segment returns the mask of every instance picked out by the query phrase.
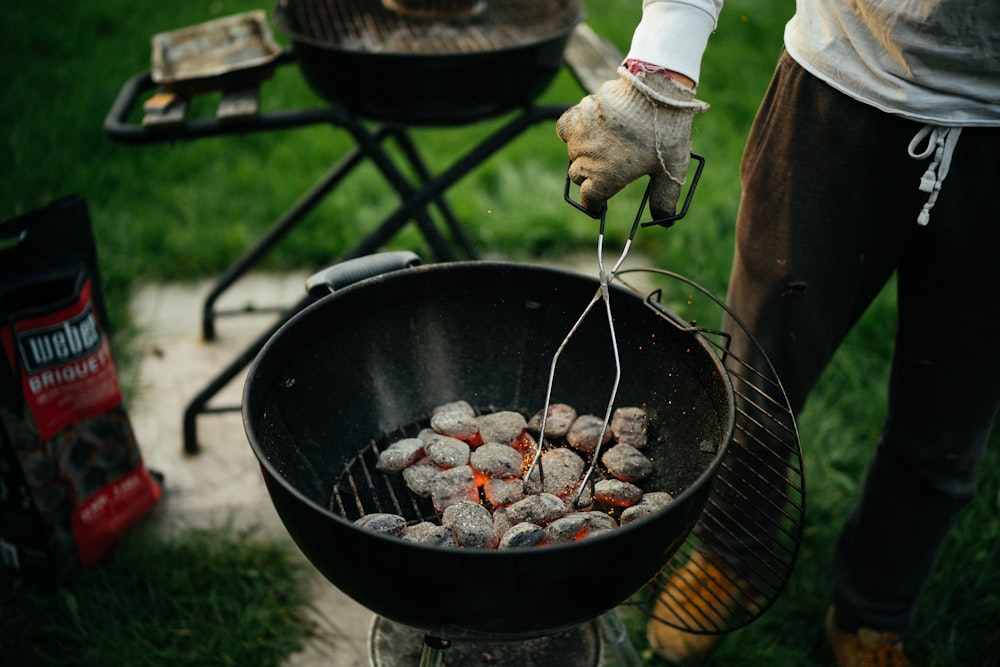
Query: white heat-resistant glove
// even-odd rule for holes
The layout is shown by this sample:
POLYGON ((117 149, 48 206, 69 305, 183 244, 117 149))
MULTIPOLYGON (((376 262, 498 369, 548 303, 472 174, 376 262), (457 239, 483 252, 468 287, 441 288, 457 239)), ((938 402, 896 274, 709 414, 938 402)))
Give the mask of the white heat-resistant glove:
POLYGON ((650 175, 649 206, 654 218, 661 218, 674 214, 685 177, 691 151, 691 133, 694 114, 708 108, 707 104, 695 99, 695 91, 656 71, 640 71, 636 74, 620 66, 618 79, 604 83, 596 92, 565 112, 557 121, 557 134, 567 145, 570 164, 567 175, 580 189, 581 204, 594 215, 601 214, 610 198, 630 183, 644 175, 650 175))

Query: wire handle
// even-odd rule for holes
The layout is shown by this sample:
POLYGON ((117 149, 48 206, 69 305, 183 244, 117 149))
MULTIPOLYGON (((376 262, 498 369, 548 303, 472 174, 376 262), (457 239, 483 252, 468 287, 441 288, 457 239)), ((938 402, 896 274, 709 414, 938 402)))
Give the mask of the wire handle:
POLYGON ((597 249, 599 276, 599 286, 595 294, 565 337, 554 354, 550 367, 544 407, 542 413, 538 446, 524 477, 526 485, 532 480, 533 473, 537 470, 539 491, 544 490, 544 466, 540 465, 545 443, 545 432, 557 365, 562 352, 584 320, 596 304, 603 302, 609 330, 611 346, 615 364, 615 373, 602 427, 590 464, 577 488, 574 507, 579 509, 586 504, 583 500, 585 491, 595 470, 605 437, 610 425, 621 377, 621 364, 613 317, 611 312, 609 284, 615 277, 625 260, 638 227, 656 225, 667 227, 686 215, 704 165, 704 157, 692 154, 698 165, 686 198, 680 212, 666 218, 641 223, 649 195, 650 186, 647 187, 620 255, 610 271, 605 270, 603 258, 607 205, 603 206, 599 214, 595 216, 570 196, 570 180, 567 174, 564 196, 566 201, 589 216, 600 221, 597 249))
MULTIPOLYGON (((685 217, 689 209, 694 194, 701 177, 705 164, 705 157, 691 152, 690 158, 698 164, 691 178, 690 186, 686 195, 680 211, 672 215, 639 223, 648 201, 651 184, 647 184, 636 218, 636 226, 647 227, 657 225, 668 229, 675 222, 685 217)), ((573 199, 570 193, 571 181, 567 173, 564 190, 564 200, 593 219, 599 219, 603 225, 607 209, 606 203, 599 214, 592 213, 579 202, 573 199)))

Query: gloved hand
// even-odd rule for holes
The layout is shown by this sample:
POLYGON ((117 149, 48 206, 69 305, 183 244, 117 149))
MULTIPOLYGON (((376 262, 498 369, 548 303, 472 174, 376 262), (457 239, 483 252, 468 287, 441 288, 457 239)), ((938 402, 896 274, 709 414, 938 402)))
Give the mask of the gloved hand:
POLYGON ((634 74, 624 67, 619 67, 619 79, 604 83, 598 91, 564 113, 557 122, 557 134, 567 143, 570 165, 567 176, 580 187, 580 203, 594 215, 600 214, 610 197, 643 175, 651 176, 649 202, 652 215, 658 219, 674 214, 685 177, 691 150, 691 132, 694 114, 707 109, 708 105, 695 99, 695 91, 655 71, 644 71, 634 74))

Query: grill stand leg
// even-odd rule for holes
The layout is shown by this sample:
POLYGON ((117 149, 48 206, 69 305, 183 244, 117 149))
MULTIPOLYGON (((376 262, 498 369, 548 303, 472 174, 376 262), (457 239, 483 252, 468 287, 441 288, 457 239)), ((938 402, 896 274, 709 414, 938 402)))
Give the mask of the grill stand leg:
POLYGON ((203 310, 202 334, 205 341, 216 340, 215 317, 221 314, 226 314, 215 309, 215 301, 281 240, 351 172, 366 156, 362 150, 355 148, 346 155, 311 189, 304 195, 272 226, 261 240, 229 267, 226 271, 216 282, 204 301, 203 310))
MULTIPOLYGON (((357 145, 331 168, 329 172, 274 223, 265 236, 233 263, 214 284, 203 303, 202 336, 205 341, 216 340, 215 320, 218 316, 249 312, 265 312, 279 310, 275 308, 255 308, 236 311, 222 311, 214 307, 220 296, 269 252, 343 181, 356 167, 369 158, 376 162, 388 182, 403 197, 409 197, 416 191, 395 166, 380 144, 386 139, 391 137, 402 149, 406 158, 424 184, 431 178, 426 166, 405 130, 377 125, 370 133, 359 124, 353 124, 349 129, 356 139, 365 134, 364 147, 357 145)), ((425 207, 407 209, 439 261, 446 261, 456 258, 436 228, 425 207)), ((477 257, 471 241, 441 195, 433 202, 441 212, 449 229, 469 258, 477 257)))
MULTIPOLYGON (((461 247, 466 256, 473 260, 478 256, 471 239, 443 197, 435 202, 453 238, 461 247)), ((396 141, 424 184, 432 180, 432 176, 408 134, 398 130, 392 132, 396 141)))

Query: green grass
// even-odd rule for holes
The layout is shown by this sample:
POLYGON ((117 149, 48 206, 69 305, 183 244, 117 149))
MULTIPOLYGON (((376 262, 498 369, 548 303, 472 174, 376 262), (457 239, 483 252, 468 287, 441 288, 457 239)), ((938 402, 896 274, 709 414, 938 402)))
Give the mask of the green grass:
POLYGON ((309 604, 298 581, 303 561, 293 553, 290 541, 263 540, 252 531, 190 529, 169 538, 149 530, 139 530, 125 538, 102 566, 88 570, 76 584, 54 588, 6 575, 0 578, 0 598, 3 602, 0 629, 4 665, 43 667, 119 665, 134 666, 275 665, 300 647, 314 627, 303 612, 309 604))
MULTIPOLYGON (((178 0, 168 3, 35 0, 6 6, 0 34, 3 91, 0 108, 5 167, 0 187, 0 220, 19 214, 73 191, 87 197, 95 227, 107 299, 117 328, 127 331, 127 297, 136 283, 215 276, 251 243, 351 145, 345 132, 326 127, 144 147, 118 145, 103 134, 102 121, 125 79, 149 68, 149 37, 154 33, 269 4, 242 0, 178 0)), ((829 563, 839 526, 857 497, 864 468, 882 422, 895 299, 889 290, 881 296, 838 353, 800 420, 808 491, 806 528, 800 559, 785 594, 761 620, 728 638, 710 664, 830 665, 819 627, 829 596, 829 563)), ((707 158, 706 170, 689 217, 669 230, 640 230, 635 246, 655 265, 687 275, 719 295, 725 293, 733 247, 733 225, 740 196, 738 168, 745 137, 780 50, 782 25, 795 9, 793 0, 729 0, 704 62, 699 96, 713 107, 696 119, 694 150, 707 158)), ((544 260, 594 249, 597 224, 561 201, 566 151, 549 124, 532 129, 449 191, 448 198, 485 255, 544 260)), ((981 474, 980 494, 949 539, 918 609, 917 626, 906 638, 917 665, 996 665, 1000 647, 994 627, 1000 616, 1000 497, 1000 469, 995 438, 981 474)), ((199 565, 213 567, 228 544, 195 536, 181 568, 165 567, 178 545, 137 540, 80 587, 48 595, 2 578, 3 618, 17 618, 26 631, 3 629, 4 652, 10 637, 34 637, 50 615, 73 624, 88 611, 141 602, 153 610, 173 604, 118 568, 132 556, 140 573, 174 577, 180 599, 198 590, 199 565)), ((366 166, 312 213, 265 262, 266 270, 315 269, 335 259, 394 206, 397 196, 366 166)), ((248 625, 219 625, 237 618, 210 612, 205 618, 191 617, 179 626, 158 616, 156 665, 174 660, 173 651, 191 639, 176 629, 213 633, 225 626, 233 644, 218 651, 251 664, 275 664, 278 657, 239 657, 260 639, 248 625)), ((640 12, 640 0, 590 0, 590 24, 624 52, 640 12)), ((412 134, 434 169, 444 168, 459 147, 470 146, 496 123, 472 127, 418 130, 412 134)), ((292 67, 284 67, 263 89, 264 110, 323 105, 292 67)), ((609 250, 625 237, 642 188, 632 187, 612 201, 608 222, 609 250)), ((113 622, 85 627, 95 645, 110 646, 134 629, 136 613, 112 617, 113 622)), ((232 576, 205 594, 208 609, 241 598, 251 577, 232 576)), ((571 103, 581 95, 573 79, 563 72, 544 95, 542 102, 571 103)), ((282 557, 233 568, 286 579, 282 557)), ((276 596, 268 614, 295 614, 299 603, 292 594, 276 596)), ((392 245, 414 249, 431 259, 418 235, 408 228, 392 245)), ((956 322, 971 322, 977 313, 955 313, 956 322)), ((258 548, 236 543, 247 558, 258 548)), ((197 634, 209 646, 222 638, 197 634)), ((211 114, 212 99, 197 109, 211 114)))

